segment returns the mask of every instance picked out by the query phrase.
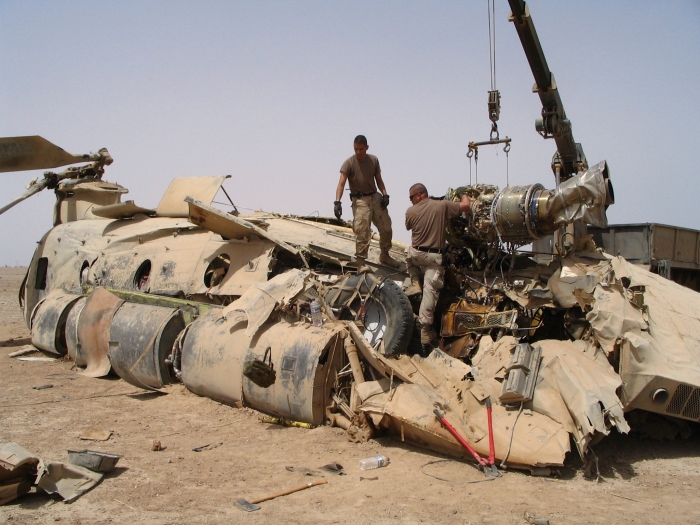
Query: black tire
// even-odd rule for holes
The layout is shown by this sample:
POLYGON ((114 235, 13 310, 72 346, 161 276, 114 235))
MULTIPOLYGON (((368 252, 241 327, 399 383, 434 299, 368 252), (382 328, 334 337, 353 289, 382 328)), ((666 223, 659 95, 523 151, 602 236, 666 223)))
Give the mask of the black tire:
MULTIPOLYGON (((365 335, 371 344, 375 344, 381 338, 384 342, 383 355, 391 355, 405 353, 407 349, 413 333, 414 323, 414 317, 410 302, 399 286, 393 281, 389 279, 381 279, 375 287, 365 305, 365 335)), ((378 277, 364 273, 350 276, 343 284, 344 289, 359 287, 360 294, 365 297, 378 277)), ((355 320, 361 306, 361 297, 355 297, 348 307, 342 307, 341 319, 350 320, 355 320)), ((335 304, 342 304, 343 298, 348 292, 338 294, 332 294, 336 300, 335 304)), ((378 349, 381 353, 381 344, 378 349)))

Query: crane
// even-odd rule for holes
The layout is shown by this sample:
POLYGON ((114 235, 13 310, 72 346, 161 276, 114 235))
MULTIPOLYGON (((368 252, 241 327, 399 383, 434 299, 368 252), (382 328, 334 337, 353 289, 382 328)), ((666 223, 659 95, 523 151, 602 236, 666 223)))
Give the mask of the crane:
POLYGON ((554 173, 557 186, 562 182, 570 178, 580 171, 586 170, 588 166, 581 144, 576 142, 573 136, 571 122, 567 117, 563 105, 554 77, 547 64, 527 3, 523 0, 508 0, 511 10, 509 21, 513 22, 517 32, 535 80, 533 91, 539 95, 542 106, 541 117, 536 119, 535 127, 539 134, 545 138, 554 138, 558 150, 553 156, 551 165, 554 173))

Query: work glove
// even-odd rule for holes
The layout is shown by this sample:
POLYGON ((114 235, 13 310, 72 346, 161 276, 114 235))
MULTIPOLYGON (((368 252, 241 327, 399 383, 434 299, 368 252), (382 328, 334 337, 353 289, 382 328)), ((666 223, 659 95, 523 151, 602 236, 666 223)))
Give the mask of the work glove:
POLYGON ((388 194, 384 194, 381 198, 381 209, 385 209, 388 207, 390 198, 388 194))
POLYGON ((341 201, 334 201, 334 213, 337 219, 340 220, 342 215, 342 205, 341 201))

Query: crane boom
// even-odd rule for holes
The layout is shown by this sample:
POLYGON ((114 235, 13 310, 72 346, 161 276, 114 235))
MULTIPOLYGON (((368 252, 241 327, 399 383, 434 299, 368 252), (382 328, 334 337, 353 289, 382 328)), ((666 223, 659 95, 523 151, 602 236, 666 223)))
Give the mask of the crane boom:
POLYGON ((571 127, 571 123, 566 116, 554 77, 549 68, 527 5, 524 0, 508 0, 511 10, 509 18, 514 24, 535 80, 534 92, 538 93, 542 104, 542 116, 536 120, 535 129, 545 138, 554 138, 557 147, 557 151, 552 160, 552 169, 558 184, 570 178, 578 172, 588 168, 587 162, 581 144, 575 142, 571 127))

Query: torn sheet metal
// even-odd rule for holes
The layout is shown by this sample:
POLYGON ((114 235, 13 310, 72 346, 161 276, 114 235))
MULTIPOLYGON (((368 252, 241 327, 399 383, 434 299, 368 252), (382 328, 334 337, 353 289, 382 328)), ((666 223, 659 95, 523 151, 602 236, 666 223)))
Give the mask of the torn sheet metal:
POLYGON ((188 196, 185 200, 189 206, 189 218, 190 222, 210 231, 217 233, 226 239, 242 239, 247 236, 256 235, 261 238, 268 239, 291 253, 296 255, 298 251, 296 248, 270 234, 258 226, 237 216, 225 213, 188 196))
POLYGON ((266 282, 253 285, 238 299, 225 308, 221 313, 222 318, 226 318, 237 312, 245 312, 248 322, 246 335, 251 336, 265 323, 277 305, 289 303, 304 290, 305 282, 310 272, 296 269, 292 269, 278 275, 266 282))
POLYGON ((579 220, 597 227, 607 227, 606 207, 608 196, 606 181, 608 174, 607 163, 603 161, 561 183, 553 192, 547 207, 547 216, 557 225, 569 223, 579 220))
POLYGON ((355 322, 349 320, 346 324, 350 335, 357 346, 359 352, 362 356, 370 365, 374 369, 388 379, 394 376, 404 382, 408 383, 412 383, 410 376, 405 373, 399 365, 401 359, 409 359, 408 356, 400 356, 396 359, 389 359, 374 349, 362 333, 355 322))
MULTIPOLYGON (((643 313, 648 322, 646 328, 633 323, 625 323, 626 331, 621 333, 620 374, 625 385, 621 395, 627 409, 638 408, 685 419, 700 421, 700 294, 662 277, 635 266, 618 257, 610 259, 620 283, 629 284, 624 293, 627 300, 637 302, 633 292, 643 290, 643 313)), ((633 312, 638 305, 632 305, 633 312)))
POLYGON ((65 503, 71 503, 83 494, 98 484, 104 475, 98 472, 94 472, 84 467, 58 462, 43 460, 39 467, 39 474, 37 486, 50 494, 57 494, 61 496, 65 503))
MULTIPOLYGON (((584 341, 541 340, 532 345, 541 349, 542 357, 532 401, 523 406, 547 416, 561 424, 565 430, 573 435, 581 453, 585 452, 588 443, 599 434, 607 435, 614 425, 622 433, 629 432, 629 427, 624 417, 621 401, 616 394, 623 382, 608 361, 604 353, 593 345, 584 341)), ((482 338, 478 351, 472 362, 476 370, 477 383, 484 383, 495 399, 501 394, 502 382, 506 376, 506 371, 511 361, 511 355, 517 343, 514 337, 507 336, 494 343, 489 336, 482 338), (489 382, 489 377, 499 381, 489 382)))
POLYGON ((161 200, 156 210, 157 217, 188 217, 188 204, 184 201, 187 196, 209 205, 212 201, 218 192, 225 179, 231 176, 202 176, 198 177, 183 177, 173 179, 161 200))
POLYGON ((221 312, 212 310, 192 323, 183 340, 182 359, 182 381, 190 391, 232 405, 241 400, 245 405, 275 416, 316 425, 323 423, 327 401, 343 356, 343 323, 327 323, 318 328, 303 322, 289 323, 284 321, 272 322, 263 325, 254 337, 246 336, 244 320, 234 316, 222 317, 221 312), (275 384, 263 389, 242 375, 246 361, 262 358, 269 349, 276 374, 275 384))
POLYGON ((256 242, 236 241, 212 241, 202 254, 201 264, 195 269, 192 281, 198 280, 202 284, 197 293, 204 292, 209 295, 242 296, 250 286, 267 281, 276 253, 276 245, 269 241, 264 240, 256 242), (220 255, 227 256, 230 262, 228 269, 220 283, 207 289, 204 282, 204 277, 211 262, 220 255))
MULTIPOLYGON (((359 385, 358 394, 363 401, 360 409, 368 414, 377 425, 390 429, 396 436, 419 445, 460 457, 471 458, 446 429, 441 426, 432 412, 435 406, 439 407, 457 430, 482 455, 489 455, 487 432, 487 413, 484 401, 487 397, 496 398, 501 388, 501 383, 480 373, 477 381, 468 380, 472 367, 435 349, 427 358, 415 357, 388 360, 398 364, 407 375, 413 367, 411 378, 415 383, 390 386, 386 380, 359 385)), ((508 465, 563 465, 565 453, 569 451, 569 438, 561 424, 542 414, 529 410, 516 421, 517 411, 510 411, 498 404, 493 404, 495 455, 502 461, 506 456, 508 465), (509 455, 508 450, 513 428, 515 428, 509 455)), ((509 344, 501 346, 506 354, 504 362, 509 362, 509 344)), ((502 358, 496 351, 490 354, 502 358)))
MULTIPOLYGON (((347 261, 346 257, 354 258, 356 246, 356 239, 351 229, 289 217, 281 217, 277 215, 266 215, 265 220, 269 225, 266 232, 295 246, 308 247, 310 251, 322 258, 329 256, 336 259, 342 267, 347 261)), ((372 263, 379 264, 380 250, 377 235, 373 235, 370 244, 367 260, 372 263)), ((392 240, 391 257, 400 261, 405 260, 407 245, 392 240)), ((379 275, 384 275, 388 272, 380 268, 375 272, 379 275)), ((390 273, 397 273, 393 268, 390 273)))
POLYGON ((542 350, 542 361, 538 381, 532 403, 533 410, 548 415, 563 425, 574 437, 580 452, 583 456, 589 443, 599 434, 607 435, 614 426, 621 433, 628 433, 630 428, 625 419, 621 402, 616 392, 623 382, 608 362, 604 354, 594 346, 583 341, 574 341, 544 340, 536 343, 542 350))
POLYGON ((583 296, 581 292, 592 299, 592 294, 599 283, 604 282, 611 270, 609 262, 582 259, 568 258, 561 261, 561 269, 557 271, 549 278, 548 285, 556 306, 560 308, 570 308, 577 305, 583 307, 586 303, 590 304, 593 300, 582 301, 583 296))
POLYGON ((108 472, 114 469, 119 459, 123 457, 122 455, 113 454, 85 449, 78 451, 68 450, 69 462, 74 465, 87 468, 92 471, 97 472, 108 472))
MULTIPOLYGON (((421 385, 400 384, 387 392, 371 397, 360 406, 360 410, 368 414, 379 427, 389 429, 395 437, 435 451, 467 459, 472 459, 470 455, 440 423, 433 414, 434 405, 442 408, 450 422, 476 451, 486 457, 489 453, 489 445, 487 437, 487 410, 474 396, 467 394, 459 398, 447 399, 431 389, 421 385)), ((525 465, 562 465, 569 448, 569 437, 561 425, 546 416, 532 412, 520 416, 516 424, 517 411, 507 411, 501 405, 493 405, 493 423, 496 458, 501 461, 508 455, 506 463, 510 466, 525 465), (512 444, 508 452, 512 432, 512 444)), ((451 387, 461 391, 458 385, 451 383, 451 387)))
POLYGON ((110 373, 111 367, 108 356, 109 344, 109 332, 114 314, 125 301, 98 286, 88 298, 78 321, 78 342, 76 355, 88 365, 82 374, 92 377, 102 377, 110 373))
POLYGON ((40 459, 16 443, 12 442, 8 442, 0 446, 0 484, 9 480, 26 477, 35 478, 38 464, 40 459))
POLYGON ((9 442, 0 446, 0 505, 3 505, 27 493, 31 488, 37 477, 37 470, 40 459, 16 443, 9 442))
POLYGON ((596 338, 603 350, 608 354, 616 350, 619 343, 627 332, 640 333, 649 329, 641 309, 631 303, 625 295, 625 290, 621 284, 614 283, 608 285, 602 284, 596 287, 593 294, 594 303, 590 312, 586 315, 586 319, 590 324, 596 338))
POLYGON ((79 295, 68 294, 60 290, 55 290, 49 294, 35 307, 31 320, 31 334, 32 344, 42 350, 59 355, 64 355, 68 352, 65 333, 66 322, 69 312, 76 302, 80 299, 79 295))

